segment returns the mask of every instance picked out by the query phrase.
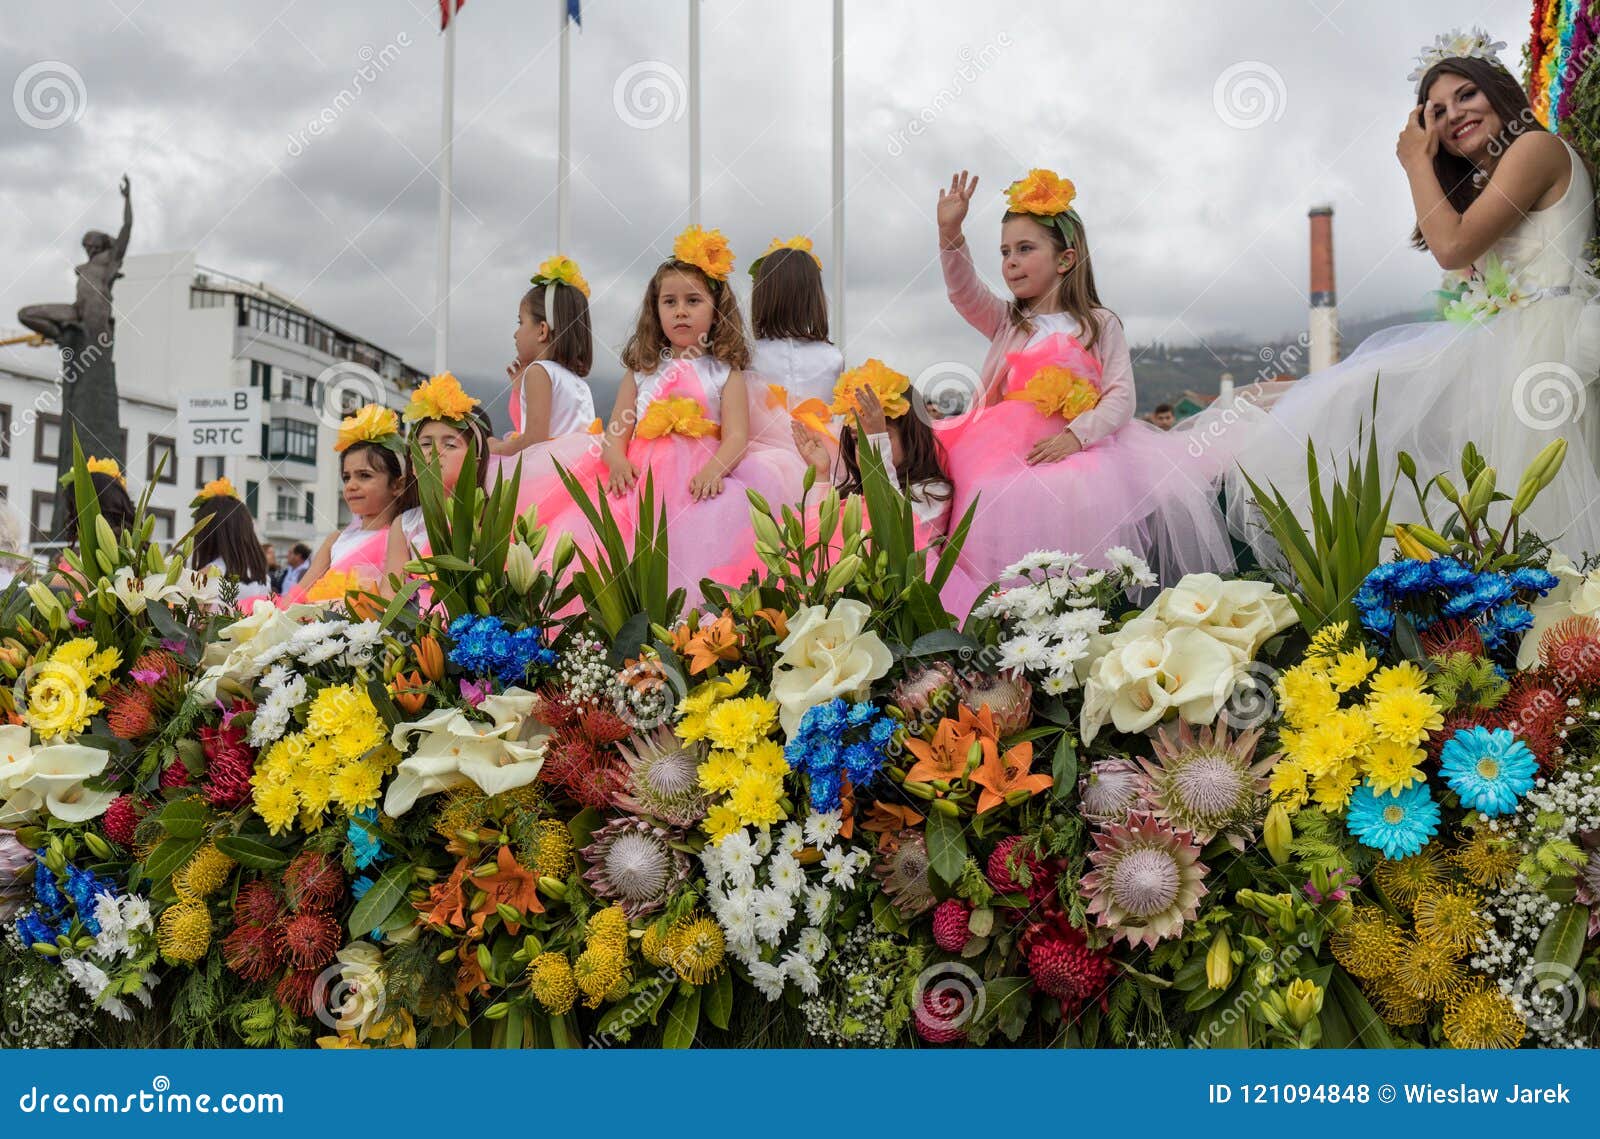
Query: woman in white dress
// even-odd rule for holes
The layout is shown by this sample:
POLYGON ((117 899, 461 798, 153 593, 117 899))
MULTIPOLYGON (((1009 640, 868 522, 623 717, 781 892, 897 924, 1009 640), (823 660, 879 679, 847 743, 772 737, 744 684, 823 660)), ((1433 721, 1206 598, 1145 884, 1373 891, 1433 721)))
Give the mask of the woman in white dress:
MULTIPOLYGON (((1458 299, 1446 303, 1443 321, 1390 328, 1374 335, 1342 362, 1259 398, 1247 391, 1229 407, 1214 407, 1187 423, 1191 455, 1225 474, 1232 527, 1265 560, 1277 560, 1242 475, 1276 488, 1303 517, 1310 515, 1306 441, 1315 441, 1325 493, 1366 430, 1375 431, 1386 486, 1397 474, 1400 451, 1415 458, 1420 481, 1459 470, 1463 446, 1471 440, 1510 489, 1536 454, 1558 436, 1570 443, 1564 465, 1523 523, 1573 558, 1600 551, 1600 476, 1595 472, 1600 421, 1592 387, 1600 368, 1600 289, 1585 258, 1596 229, 1593 181, 1581 157, 1563 139, 1538 128, 1525 94, 1480 33, 1454 39, 1454 54, 1424 53, 1415 107, 1399 137, 1396 152, 1409 180, 1418 221, 1412 241, 1465 284, 1458 299)), ((1392 508, 1398 520, 1418 518, 1414 496, 1402 480, 1392 508)))

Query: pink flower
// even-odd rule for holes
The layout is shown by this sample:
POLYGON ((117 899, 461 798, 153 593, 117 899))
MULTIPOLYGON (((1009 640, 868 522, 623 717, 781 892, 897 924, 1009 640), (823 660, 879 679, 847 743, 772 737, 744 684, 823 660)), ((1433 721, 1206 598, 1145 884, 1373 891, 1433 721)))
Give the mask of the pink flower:
POLYGON ((67 616, 71 624, 76 628, 81 630, 89 627, 90 622, 80 617, 77 613, 75 608, 68 610, 67 616))
POLYGON ((474 708, 478 707, 492 692, 492 682, 485 680, 476 682, 463 679, 459 683, 462 696, 474 708))
POLYGON ((135 669, 130 671, 129 676, 134 680, 143 685, 155 685, 163 679, 165 673, 159 669, 135 669))

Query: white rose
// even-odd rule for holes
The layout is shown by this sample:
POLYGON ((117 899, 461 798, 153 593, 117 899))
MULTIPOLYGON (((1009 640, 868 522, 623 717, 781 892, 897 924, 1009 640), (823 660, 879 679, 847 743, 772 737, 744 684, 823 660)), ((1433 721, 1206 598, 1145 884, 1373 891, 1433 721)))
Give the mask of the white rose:
POLYGON ((774 671, 770 694, 780 705, 780 721, 786 735, 794 736, 807 709, 837 696, 864 697, 872 682, 887 674, 893 659, 885 643, 874 633, 864 629, 871 610, 864 602, 842 599, 830 609, 824 606, 804 606, 789 618, 787 638, 778 646, 780 656, 774 671))

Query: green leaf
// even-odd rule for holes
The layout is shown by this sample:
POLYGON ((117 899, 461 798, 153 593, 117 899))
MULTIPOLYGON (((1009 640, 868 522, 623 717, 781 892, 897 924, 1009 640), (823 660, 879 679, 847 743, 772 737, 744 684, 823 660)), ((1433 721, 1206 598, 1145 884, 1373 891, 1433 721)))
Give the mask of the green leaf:
POLYGON ((159 822, 171 837, 179 839, 198 839, 204 835, 209 812, 204 802, 196 799, 186 799, 168 803, 159 814, 159 822))
POLYGON ((290 859, 287 854, 257 839, 238 835, 217 839, 216 845, 219 850, 246 868, 265 871, 275 870, 286 865, 290 859))
POLYGON ((959 878, 967 858, 967 849, 961 820, 931 809, 927 815, 925 830, 929 856, 929 871, 947 887, 954 885, 959 878))
POLYGON ((1052 796, 1058 800, 1065 800, 1075 793, 1078 770, 1078 759, 1072 732, 1062 731, 1052 759, 1052 774, 1054 781, 1052 788, 1052 796))
POLYGON ((1567 906, 1555 916, 1542 932, 1535 947, 1534 961, 1539 964, 1556 964, 1575 971, 1582 956, 1589 919, 1589 910, 1587 906, 1573 904, 1567 906))
POLYGON ((693 1044, 699 1028, 701 997, 700 988, 689 986, 685 991, 681 991, 668 1014, 663 1039, 663 1048, 678 1050, 690 1048, 693 1044))
POLYGON ((724 968, 713 983, 705 987, 704 1003, 706 1017, 715 1027, 725 1030, 729 1027, 733 1005, 733 979, 731 970, 724 968))
POLYGON ((1015 1041, 1025 1028, 1031 1005, 1031 979, 1027 977, 996 977, 984 982, 984 997, 981 1015, 974 1021, 971 1030, 975 1036, 997 1029, 1010 1040, 1015 1041))
POLYGON ((917 637, 904 654, 908 657, 930 656, 940 654, 969 652, 977 653, 979 646, 973 638, 949 628, 941 628, 917 637))
POLYGON ((199 838, 189 839, 169 838, 158 845, 144 863, 144 875, 154 884, 159 884, 167 880, 190 859, 202 842, 199 838))
MULTIPOLYGON (((1362 1047, 1380 1049, 1392 1049, 1395 1044, 1385 1025, 1359 987, 1343 969, 1335 968, 1331 974, 1324 1007, 1336 999, 1348 1022, 1351 1032, 1351 1043, 1362 1047)), ((1324 1036, 1324 1044, 1334 1047, 1324 1036)))
POLYGON ((382 925, 403 899, 413 877, 413 869, 408 863, 391 867, 381 875, 364 896, 356 903, 346 925, 353 936, 360 936, 382 925))

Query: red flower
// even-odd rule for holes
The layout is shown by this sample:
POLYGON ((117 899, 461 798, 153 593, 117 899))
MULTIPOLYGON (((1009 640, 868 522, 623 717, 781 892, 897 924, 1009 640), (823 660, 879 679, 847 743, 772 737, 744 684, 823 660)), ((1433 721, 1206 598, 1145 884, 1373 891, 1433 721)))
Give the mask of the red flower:
POLYGON ((245 924, 237 927, 224 939, 222 947, 224 960, 229 969, 246 980, 260 982, 268 980, 283 965, 283 946, 275 930, 254 924, 245 924))
POLYGON ((290 907, 298 912, 327 910, 334 906, 343 898, 345 889, 344 876, 340 867, 332 858, 321 852, 307 850, 298 855, 291 861, 284 874, 284 885, 290 907))
POLYGON ((300 912, 285 920, 278 929, 279 942, 287 962, 299 970, 318 970, 331 961, 342 943, 340 927, 332 917, 320 912, 300 912))
POLYGON ((222 809, 231 809, 246 801, 251 795, 251 780, 255 763, 255 753, 247 744, 244 729, 231 727, 224 728, 201 727, 198 736, 207 760, 206 778, 202 793, 212 806, 222 809))
POLYGON ((234 908, 236 919, 242 924, 251 924, 265 927, 275 924, 283 913, 283 904, 272 886, 265 881, 259 879, 246 884, 239 889, 234 908))
POLYGON ((119 684, 104 695, 107 725, 114 736, 120 739, 136 742, 149 735, 155 728, 157 721, 154 691, 146 687, 119 684))
POLYGON ((1032 925, 1019 942, 1019 946, 1025 953, 1029 972, 1038 991, 1060 1000, 1063 1015, 1073 1015, 1089 1002, 1097 1001, 1103 1009, 1107 1006, 1109 988, 1117 968, 1108 953, 1089 949, 1084 934, 1063 919, 1056 918, 1046 922, 1032 925))
POLYGON ((1600 687, 1600 618, 1589 616, 1570 616, 1558 622, 1544 633, 1539 646, 1540 659, 1548 678, 1561 693, 1579 695, 1600 687))
POLYGON ((164 789, 185 788, 191 786, 191 777, 181 757, 176 755, 161 774, 159 780, 159 786, 164 789))
POLYGON ((137 825, 149 809, 149 804, 126 792, 111 802, 102 818, 102 828, 107 838, 123 847, 131 847, 134 843, 137 825))
POLYGON ((317 973, 309 969, 296 972, 292 972, 279 981, 275 989, 275 997, 284 1007, 303 1017, 311 1017, 315 1011, 315 996, 317 973))
POLYGON ((932 920, 932 930, 935 943, 945 952, 958 953, 964 949, 971 936, 969 925, 970 909, 962 900, 951 897, 943 902, 935 909, 932 920))

